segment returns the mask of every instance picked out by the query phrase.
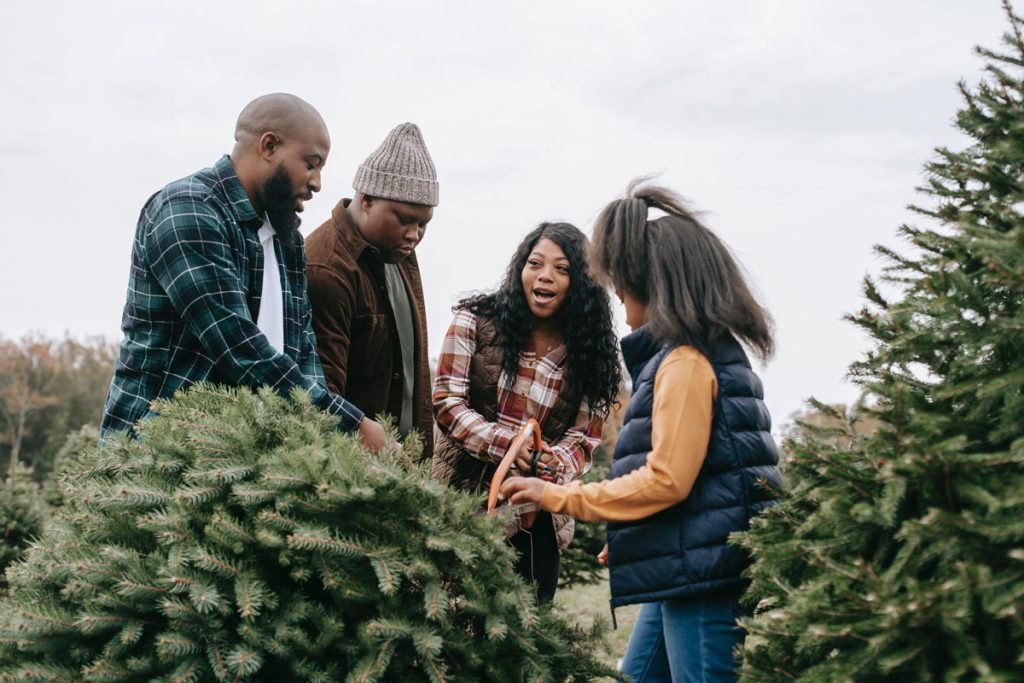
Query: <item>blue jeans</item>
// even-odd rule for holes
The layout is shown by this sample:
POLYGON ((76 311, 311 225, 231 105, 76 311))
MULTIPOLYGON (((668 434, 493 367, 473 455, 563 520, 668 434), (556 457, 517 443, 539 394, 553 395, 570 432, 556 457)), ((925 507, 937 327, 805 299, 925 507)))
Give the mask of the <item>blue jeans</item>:
POLYGON ((716 683, 736 680, 736 664, 733 654, 735 647, 743 642, 744 633, 737 625, 737 619, 747 613, 739 603, 740 591, 730 591, 643 604, 633 628, 621 668, 622 673, 629 675, 635 683, 716 683))

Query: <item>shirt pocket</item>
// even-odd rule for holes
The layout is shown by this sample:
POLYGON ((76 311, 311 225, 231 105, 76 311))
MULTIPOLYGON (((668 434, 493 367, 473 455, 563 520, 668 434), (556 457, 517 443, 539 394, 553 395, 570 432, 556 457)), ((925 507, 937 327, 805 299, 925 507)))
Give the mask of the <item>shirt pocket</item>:
POLYGON ((387 337, 387 317, 382 314, 364 314, 354 316, 352 326, 346 370, 348 376, 361 377, 371 377, 381 374, 382 370, 380 366, 385 358, 385 347, 389 348, 387 337))

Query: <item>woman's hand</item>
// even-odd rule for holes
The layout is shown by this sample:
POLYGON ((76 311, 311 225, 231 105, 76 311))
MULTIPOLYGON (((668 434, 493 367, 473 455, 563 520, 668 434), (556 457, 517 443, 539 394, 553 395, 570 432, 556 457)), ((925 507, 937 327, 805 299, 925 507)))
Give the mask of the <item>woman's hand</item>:
POLYGON ((510 477, 502 483, 499 494, 499 500, 509 500, 511 504, 516 505, 526 503, 540 503, 542 497, 545 484, 543 480, 533 477, 510 477))
POLYGON ((545 472, 552 472, 556 471, 560 461, 551 448, 546 443, 541 442, 541 451, 537 458, 537 469, 536 473, 531 473, 534 451, 524 449, 516 458, 515 464, 521 476, 540 476, 545 472), (548 468, 546 471, 542 468, 548 468))
POLYGON ((607 542, 597 556, 597 560, 600 565, 605 566, 607 565, 608 557, 608 545, 607 542))

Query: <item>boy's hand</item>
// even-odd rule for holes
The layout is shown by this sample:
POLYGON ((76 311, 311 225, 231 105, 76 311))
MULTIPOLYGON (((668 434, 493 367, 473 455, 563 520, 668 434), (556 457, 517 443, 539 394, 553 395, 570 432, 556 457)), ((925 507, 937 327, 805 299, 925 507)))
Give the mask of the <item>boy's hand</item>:
POLYGON ((364 417, 360 423, 358 429, 359 435, 365 447, 372 452, 376 453, 383 449, 387 443, 386 435, 383 428, 379 423, 364 417))

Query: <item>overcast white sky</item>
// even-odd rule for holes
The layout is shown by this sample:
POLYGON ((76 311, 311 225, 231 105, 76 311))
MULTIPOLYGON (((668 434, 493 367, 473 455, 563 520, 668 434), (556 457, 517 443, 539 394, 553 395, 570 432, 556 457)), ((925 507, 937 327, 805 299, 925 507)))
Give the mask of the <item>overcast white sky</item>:
POLYGON ((841 317, 861 306, 860 280, 880 267, 870 250, 874 243, 896 244, 896 226, 913 218, 906 208, 934 146, 964 144, 950 123, 960 103, 956 81, 977 82, 982 64, 972 46, 997 47, 1007 24, 997 0, 873 0, 840 3, 811 0, 505 2, 265 1, 90 2, 33 0, 0 4, 0 334, 17 338, 29 330, 118 338, 132 236, 139 210, 147 197, 167 182, 209 165, 230 149, 236 114, 252 97, 274 91, 294 92, 320 109, 334 142, 320 194, 306 207, 304 233, 322 224, 339 198, 350 196, 354 170, 397 122, 418 122, 439 172, 440 205, 419 249, 433 358, 450 320, 450 307, 463 292, 495 286, 518 240, 541 220, 568 219, 589 233, 595 214, 636 175, 660 172, 662 181, 708 212, 708 222, 735 250, 777 322, 779 352, 763 372, 767 401, 779 426, 811 396, 830 402, 852 401, 857 391, 843 381, 847 365, 865 350, 866 339, 841 317))

